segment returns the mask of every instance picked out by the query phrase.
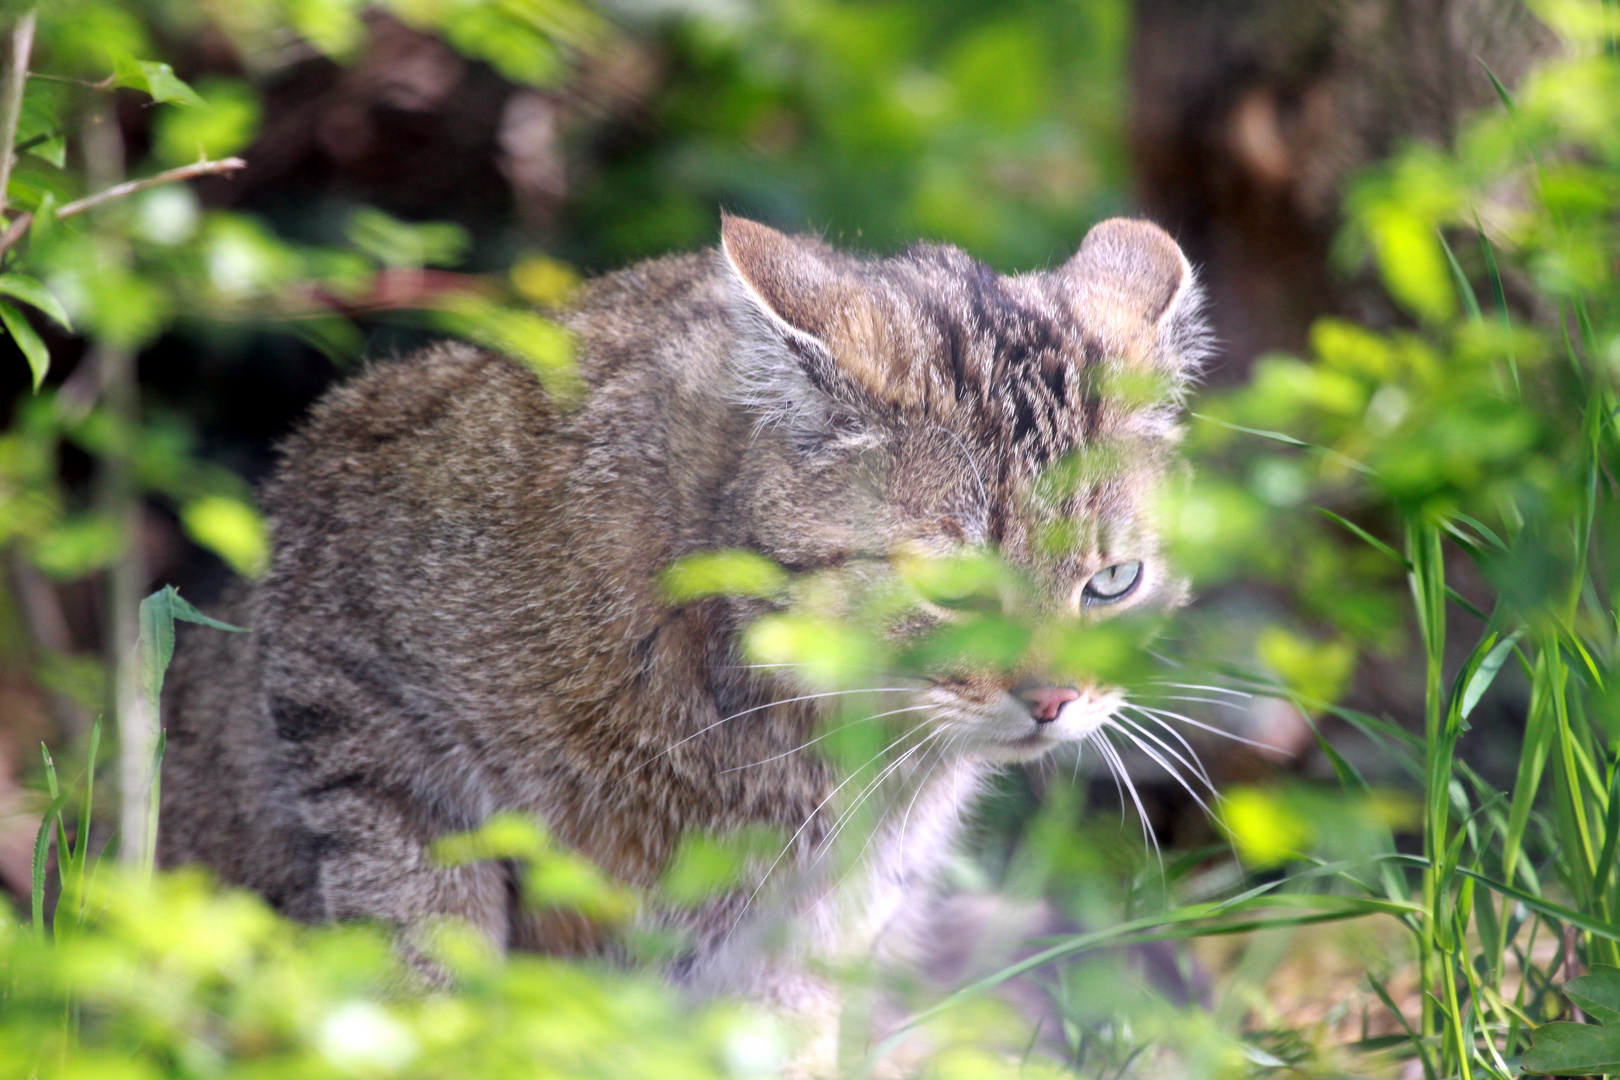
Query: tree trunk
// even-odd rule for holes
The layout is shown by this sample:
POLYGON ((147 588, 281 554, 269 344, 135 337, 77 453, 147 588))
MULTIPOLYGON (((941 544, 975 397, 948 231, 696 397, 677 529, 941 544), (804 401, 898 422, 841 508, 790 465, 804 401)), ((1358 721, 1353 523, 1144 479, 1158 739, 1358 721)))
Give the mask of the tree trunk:
POLYGON ((1132 138, 1140 203, 1178 238, 1210 288, 1213 318, 1224 356, 1210 375, 1216 384, 1241 381, 1254 357, 1270 350, 1301 350, 1311 321, 1324 314, 1342 314, 1385 326, 1399 317, 1370 274, 1333 269, 1329 256, 1346 182, 1357 171, 1414 139, 1448 145, 1468 112, 1497 105, 1486 67, 1512 87, 1533 62, 1557 49, 1556 38, 1517 0, 1135 0, 1132 138))

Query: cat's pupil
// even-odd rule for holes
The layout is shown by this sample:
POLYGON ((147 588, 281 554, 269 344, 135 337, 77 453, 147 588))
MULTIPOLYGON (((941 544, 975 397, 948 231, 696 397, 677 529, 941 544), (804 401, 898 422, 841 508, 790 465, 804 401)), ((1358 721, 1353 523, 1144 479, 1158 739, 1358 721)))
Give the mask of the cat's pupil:
POLYGON ((1140 575, 1141 569, 1141 561, 1131 561, 1110 566, 1093 575, 1086 584, 1085 591, 1090 598, 1097 601, 1109 602, 1121 599, 1134 587, 1140 575))

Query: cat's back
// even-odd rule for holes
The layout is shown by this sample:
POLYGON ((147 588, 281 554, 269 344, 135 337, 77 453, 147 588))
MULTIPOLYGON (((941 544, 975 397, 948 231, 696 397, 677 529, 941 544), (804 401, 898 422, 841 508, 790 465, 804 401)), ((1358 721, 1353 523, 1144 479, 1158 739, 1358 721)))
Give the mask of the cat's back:
POLYGON ((712 252, 664 258, 633 266, 590 282, 562 318, 568 339, 557 343, 567 363, 561 376, 532 369, 517 358, 459 343, 439 343, 406 359, 379 362, 328 393, 282 449, 282 464, 262 496, 275 532, 278 556, 304 546, 325 548, 349 535, 370 546, 397 529, 400 539, 477 545, 478 536, 530 524, 550 510, 548 493, 581 463, 582 454, 594 443, 632 443, 660 427, 660 413, 684 380, 705 377, 722 358, 730 331, 712 252))
POLYGON ((189 633, 164 702, 176 783, 164 787, 165 862, 208 862, 227 878, 276 896, 300 891, 261 877, 264 867, 285 869, 305 838, 288 812, 313 774, 389 776, 401 787, 432 787, 422 803, 465 806, 476 818, 481 791, 497 788, 508 763, 485 744, 489 730, 548 699, 558 674, 600 647, 603 624, 637 617, 625 604, 624 565, 661 566, 666 522, 682 519, 666 470, 687 434, 681 408, 720 369, 731 331, 713 252, 643 262, 586 284, 562 319, 572 338, 572 395, 513 357, 462 343, 439 343, 406 358, 380 360, 328 392, 281 448, 281 464, 260 495, 272 536, 273 561, 263 579, 237 590, 229 614, 252 625, 252 635, 202 642, 203 630, 189 633))

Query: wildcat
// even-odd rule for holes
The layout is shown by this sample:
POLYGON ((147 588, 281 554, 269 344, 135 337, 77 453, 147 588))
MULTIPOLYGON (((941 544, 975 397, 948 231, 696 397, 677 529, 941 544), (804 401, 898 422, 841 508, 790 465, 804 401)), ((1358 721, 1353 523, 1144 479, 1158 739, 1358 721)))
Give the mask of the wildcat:
MULTIPOLYGON (((693 987, 761 999, 816 1026, 823 1061, 838 1003, 817 964, 843 956, 903 952, 964 807, 988 771, 1093 733, 1120 703, 1116 690, 960 669, 907 683, 905 724, 950 733, 890 776, 895 812, 879 820, 857 868, 837 885, 816 877, 813 854, 837 821, 835 769, 808 742, 833 705, 784 669, 748 664, 737 639, 764 602, 717 596, 671 607, 659 582, 664 567, 687 553, 744 547, 799 572, 878 575, 895 553, 992 548, 1036 583, 1042 611, 1098 614, 1180 602, 1182 590, 1156 546, 1148 497, 1174 451, 1177 401, 1203 350, 1198 286, 1177 245, 1154 224, 1117 218, 1095 226, 1071 260, 1048 271, 1006 278, 952 247, 923 245, 889 258, 865 259, 737 217, 724 218, 720 249, 645 262, 592 282, 569 313, 586 400, 566 409, 518 361, 455 343, 374 367, 328 394, 289 441, 263 499, 274 541, 269 572, 224 606, 252 634, 187 633, 170 682, 159 854, 165 864, 200 862, 303 920, 378 918, 410 934, 440 916, 468 920, 498 947, 577 953, 604 948, 600 931, 581 920, 525 911, 506 864, 438 865, 428 845, 506 808, 537 814, 557 837, 627 884, 652 885, 683 834, 770 826, 796 838, 774 888, 755 900, 748 890, 680 915, 691 943, 671 973, 693 987), (1114 446, 1119 464, 1055 502, 1030 495, 1040 471, 1078 448, 1114 446), (1038 541, 1055 520, 1079 525, 1083 546, 1058 551, 1038 541), (1133 372, 1157 388, 1150 401, 1108 390, 1133 372)), ((907 616, 912 633, 948 613, 922 610, 907 616)))

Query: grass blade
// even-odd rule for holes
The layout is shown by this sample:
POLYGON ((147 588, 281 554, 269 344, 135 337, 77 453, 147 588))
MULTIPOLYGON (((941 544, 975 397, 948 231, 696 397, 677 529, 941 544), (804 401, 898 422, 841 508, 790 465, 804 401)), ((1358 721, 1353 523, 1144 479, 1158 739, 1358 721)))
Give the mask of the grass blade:
POLYGON ((1505 896, 1515 899, 1534 911, 1607 940, 1620 941, 1620 926, 1595 918, 1577 910, 1553 903, 1527 892, 1495 880, 1464 867, 1457 867, 1456 871, 1505 896))

